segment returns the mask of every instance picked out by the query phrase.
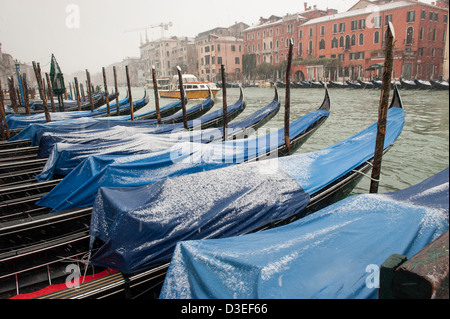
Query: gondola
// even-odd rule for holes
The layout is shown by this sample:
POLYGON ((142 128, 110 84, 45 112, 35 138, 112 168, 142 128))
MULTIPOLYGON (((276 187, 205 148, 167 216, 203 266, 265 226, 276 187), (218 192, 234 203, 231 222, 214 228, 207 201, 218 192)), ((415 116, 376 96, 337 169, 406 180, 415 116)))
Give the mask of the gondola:
POLYGON ((292 87, 295 88, 304 88, 304 85, 298 82, 294 82, 296 81, 292 82, 292 87))
MULTIPOLYGON (((370 160, 373 155, 373 146, 366 153, 361 151, 353 152, 343 149, 344 145, 356 147, 355 143, 351 143, 351 141, 358 141, 356 144, 363 143, 364 139, 369 139, 373 144, 375 140, 374 134, 369 138, 367 129, 351 138, 350 143, 346 140, 329 149, 337 150, 336 146, 340 145, 342 154, 353 154, 358 158, 351 161, 345 160, 338 161, 334 164, 319 168, 318 171, 322 171, 326 167, 331 174, 316 174, 328 179, 314 186, 310 185, 314 190, 310 190, 312 194, 311 200, 307 206, 310 208, 331 201, 332 197, 340 195, 351 190, 356 182, 362 177, 361 172, 367 171, 370 167, 370 163, 365 162, 370 160)), ((159 263, 151 266, 149 270, 145 270, 137 273, 129 274, 124 274, 119 272, 115 272, 102 278, 85 285, 82 284, 79 289, 62 290, 51 295, 42 296, 42 298, 99 298, 111 296, 123 296, 124 291, 127 297, 134 297, 138 290, 142 291, 140 286, 148 285, 155 288, 157 295, 161 284, 168 266, 167 259, 161 256, 166 262, 159 263)), ((267 205, 267 195, 271 194, 273 196, 278 193, 283 191, 289 183, 285 184, 286 180, 282 174, 264 174, 263 178, 261 174, 268 171, 260 168, 270 168, 271 162, 262 161, 258 162, 229 167, 211 172, 214 174, 200 173, 172 179, 156 184, 151 187, 160 187, 170 182, 174 187, 181 187, 191 185, 190 183, 186 184, 183 178, 192 178, 195 183, 200 182, 201 184, 210 182, 214 185, 220 186, 223 178, 232 178, 231 183, 236 184, 235 180, 240 180, 238 185, 242 184, 242 180, 246 180, 247 176, 258 180, 261 176, 261 180, 270 179, 270 183, 262 183, 268 187, 273 187, 272 191, 265 192, 264 196, 256 196, 254 206, 252 198, 252 205, 246 205, 245 211, 258 210, 267 205), (265 202, 264 206, 258 206, 259 201, 265 202), (241 173, 247 175, 244 179, 240 176, 241 173), (276 181, 284 181, 280 184, 274 183, 276 181), (224 174, 236 170, 231 174, 224 174)), ((316 170, 309 170, 312 168, 311 164, 316 163, 317 156, 329 158, 331 154, 325 150, 306 154, 295 155, 278 159, 283 161, 282 168, 293 169, 292 173, 298 177, 308 178, 311 174, 315 176, 316 170)), ((388 115, 387 136, 387 150, 401 132, 404 120, 404 114, 402 109, 394 110, 392 106, 401 107, 401 102, 397 93, 388 115)), ((292 214, 294 210, 306 202, 296 199, 292 206, 288 205, 281 206, 286 209, 293 208, 292 214)), ((103 244, 96 239, 92 244, 92 249, 91 253, 94 254, 103 244)), ((85 208, 72 213, 72 216, 78 215, 89 214, 91 208, 85 208)), ((55 220, 55 224, 59 221, 65 212, 57 212, 51 215, 55 220)), ((88 233, 79 231, 79 242, 84 240, 86 244, 89 239, 86 237, 88 233)), ((10 286, 15 294, 15 279, 10 277, 10 286)), ((276 219, 282 217, 273 211, 268 214, 276 219)), ((164 253, 170 258, 171 252, 170 246, 164 253)), ((258 226, 246 223, 244 228, 248 227, 253 228, 258 226)), ((245 200, 241 201, 230 201, 233 203, 240 203, 245 204, 245 200)), ((229 183, 227 182, 221 186, 228 189, 229 183)), ((227 200, 225 201, 215 201, 218 203, 231 203, 227 200)), ((271 202, 276 207, 282 207, 272 201, 271 202)), ((373 131, 376 126, 376 123, 370 127, 373 131)), ((241 228, 234 232, 247 231, 241 228)), ((43 234, 43 232, 36 229, 36 233, 43 234)), ((196 190, 191 187, 189 194, 196 190)), ((261 223, 265 223, 269 220, 260 220, 261 223)), ((196 203, 196 201, 190 201, 190 205, 196 203)), ((84 255, 85 252, 79 252, 79 255, 84 255)), ((200 230, 197 226, 195 234, 200 230)), ((177 242, 170 243, 171 247, 177 242)), ((57 244, 54 239, 51 243, 57 244)), ((305 213, 305 208, 300 210, 305 213)), ((23 255, 16 258, 26 257, 23 255)), ((9 233, 13 232, 11 227, 9 233)), ((199 234, 200 237, 206 234, 199 234)), ((42 265, 45 271, 45 264, 42 265)), ((184 189, 188 191, 189 187, 184 189)), ((205 227, 200 229, 204 231, 205 227)), ((251 221, 255 221, 254 217, 251 221)), ((169 197, 166 200, 170 201, 169 197)), ((6 276, 4 280, 6 283, 6 276)))
POLYGON ((359 83, 353 82, 347 80, 346 83, 347 83, 349 88, 354 89, 361 89, 365 88, 359 83))
MULTIPOLYGON (((55 140, 51 139, 52 144, 34 141, 44 147, 40 152, 41 156, 51 154, 50 159, 42 158, 19 162, 12 161, 0 164, 0 178, 4 183, 4 187, 0 191, 0 199, 5 203, 1 206, 13 213, 30 210, 30 201, 27 197, 32 195, 35 201, 39 194, 44 195, 61 181, 61 174, 66 175, 76 163, 89 155, 105 153, 120 155, 144 152, 149 152, 154 148, 169 148, 179 138, 180 142, 187 141, 198 143, 207 143, 222 140, 223 136, 223 130, 213 129, 222 124, 223 108, 190 122, 189 126, 194 128, 188 132, 184 132, 184 124, 168 124, 155 127, 156 131, 148 129, 149 138, 164 144, 157 146, 145 145, 146 139, 141 140, 144 144, 140 149, 136 147, 142 138, 140 134, 133 145, 119 146, 120 143, 131 143, 132 138, 126 141, 124 135, 120 132, 114 135, 108 134, 106 136, 80 140, 62 139, 59 134, 60 141, 64 141, 62 153, 62 159, 58 148, 53 147, 55 140), (57 159, 59 176, 54 176, 56 157, 57 159), (163 132, 179 132, 174 135, 164 136, 163 132), (72 145, 67 143, 71 141, 79 143, 72 145), (36 183, 36 175, 40 182, 36 183), (51 177, 54 180, 48 181, 51 177), (161 128, 166 128, 158 131, 161 128)), ((239 121, 230 123, 227 132, 228 139, 242 138, 263 125, 277 114, 280 104, 276 87, 274 100, 270 104, 239 121)), ((230 122, 243 111, 246 105, 242 90, 239 99, 235 104, 228 106, 228 117, 230 122)), ((99 130, 103 131, 107 127, 102 126, 99 130)), ((37 131, 35 135, 41 135, 37 131)), ((92 131, 88 135, 93 135, 92 131)), ((75 133, 72 132, 69 137, 75 133)))
POLYGON ((329 81, 327 85, 328 87, 333 88, 348 88, 348 84, 344 82, 329 81))
POLYGON ((321 81, 309 81, 309 82, 311 86, 311 88, 324 88, 325 84, 321 81))
POLYGON ((430 83, 431 83, 433 91, 434 90, 449 90, 449 86, 448 81, 435 81, 430 79, 430 83))
POLYGON ((374 88, 374 84, 371 82, 364 81, 360 80, 358 80, 358 83, 362 86, 363 86, 364 89, 372 89, 374 88))
POLYGON ((415 79, 414 82, 419 90, 431 90, 432 86, 430 82, 428 81, 419 80, 415 79))
MULTIPOLYGON (((392 82, 391 80, 391 89, 394 89, 394 87, 397 87, 397 89, 401 89, 402 87, 402 86, 401 82, 393 80, 392 82)), ((373 87, 377 89, 381 89, 382 87, 382 81, 376 80, 372 80, 371 82, 373 83, 373 87)))
POLYGON ((280 88, 284 88, 286 87, 286 83, 282 81, 277 81, 276 84, 276 86, 280 88))
POLYGON ((404 80, 401 78, 400 77, 401 88, 403 89, 410 90, 414 90, 418 89, 418 87, 414 81, 404 80))
MULTIPOLYGON (((293 223, 257 233, 221 239, 181 241, 177 244, 165 279, 160 298, 165 299, 354 299, 378 299, 377 279, 367 285, 368 265, 379 267, 393 254, 403 254, 409 259, 418 253, 440 236, 448 232, 449 202, 449 172, 448 168, 414 186, 393 193, 354 195, 293 223)), ((422 289, 417 286, 410 289, 422 289)))
MULTIPOLYGON (((15 135, 30 124, 42 124, 46 123, 45 114, 40 112, 39 114, 25 115, 8 115, 6 119, 10 130, 15 130, 15 135)), ((101 117, 107 115, 106 109, 97 112, 85 111, 77 112, 79 111, 69 112, 55 112, 51 113, 52 125, 56 122, 61 121, 66 121, 75 119, 79 118, 94 117, 101 117)), ((149 102, 149 98, 145 90, 144 97, 138 100, 133 101, 133 106, 135 112, 146 106, 149 102)), ((130 103, 123 105, 119 106, 121 115, 130 114, 131 110, 130 103)), ((111 115, 117 114, 116 108, 111 108, 110 111, 111 115)))
POLYGON ((299 82, 302 84, 304 88, 311 88, 312 86, 310 82, 304 81, 299 82))

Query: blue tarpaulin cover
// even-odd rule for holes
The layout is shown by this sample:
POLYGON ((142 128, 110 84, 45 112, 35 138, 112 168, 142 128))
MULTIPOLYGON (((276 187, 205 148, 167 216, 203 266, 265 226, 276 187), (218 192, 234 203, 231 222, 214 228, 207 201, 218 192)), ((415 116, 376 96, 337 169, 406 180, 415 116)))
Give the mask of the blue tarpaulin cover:
MULTIPOLYGON (((365 161, 373 157, 376 135, 376 123, 360 133, 325 150, 249 163, 173 178, 165 179, 152 184, 136 188, 100 188, 93 209, 91 223, 91 235, 106 242, 92 257, 92 263, 114 268, 125 273, 131 273, 145 269, 169 256, 178 241, 188 238, 193 239, 225 237, 244 233, 275 220, 286 218, 302 211, 309 202, 310 194, 331 183, 340 176, 353 169, 365 161)), ((404 123, 404 110, 396 107, 389 110, 385 146, 391 145, 399 135, 404 123)), ((109 174, 101 176, 106 180, 109 174)), ((191 172, 198 167, 192 166, 191 172)))
MULTIPOLYGON (((6 117, 7 122, 10 129, 24 129, 33 124, 46 124, 45 113, 39 113, 35 114, 28 115, 20 114, 22 115, 11 114, 6 117)), ((86 118, 103 115, 107 113, 106 108, 105 110, 90 112, 92 111, 83 111, 61 112, 51 112, 50 115, 52 122, 64 122, 61 124, 67 123, 73 120, 81 118, 86 118)), ((133 106, 143 105, 141 104, 146 103, 146 99, 144 98, 133 102, 133 106)), ((119 105, 119 109, 122 111, 130 109, 130 103, 128 103, 123 105, 119 105)), ((20 136, 10 140, 22 139, 22 137, 20 136)))
MULTIPOLYGON (((40 174, 36 177, 39 182, 52 179, 54 174, 66 176, 69 173, 88 156, 93 155, 127 155, 149 153, 163 150, 171 147, 177 142, 189 140, 194 142, 207 143, 218 139, 222 139, 223 133, 223 129, 214 128, 203 130, 195 130, 188 132, 180 132, 176 134, 132 134, 128 130, 121 132, 117 126, 117 137, 103 138, 98 137, 91 140, 96 142, 88 143, 86 139, 81 143, 56 143, 53 147, 45 166, 40 174), (127 138, 123 138, 126 134, 127 138)), ((267 106, 255 112, 242 120, 230 124, 227 131, 229 135, 237 134, 246 128, 252 127, 260 121, 272 116, 278 112, 280 106, 279 102, 272 102, 267 106)))
MULTIPOLYGON (((251 138, 206 144, 186 142, 177 143, 170 149, 159 152, 147 154, 118 156, 100 155, 89 156, 66 176, 52 191, 38 201, 36 205, 50 207, 55 211, 65 209, 92 205, 97 191, 102 186, 112 187, 133 186, 138 186, 156 182, 168 177, 172 177, 220 168, 253 159, 260 155, 265 154, 270 150, 275 150, 280 146, 284 145, 284 129, 262 136, 251 138)), ((291 124, 290 129, 291 139, 301 134, 320 120, 329 116, 329 111, 319 110, 307 114, 291 124)))
POLYGON ((417 185, 394 193, 354 195, 290 224, 256 233, 230 238, 178 242, 160 296, 162 298, 170 298, 269 299, 350 299, 377 298, 378 269, 391 254, 402 254, 410 258, 448 230, 449 202, 449 168, 417 185))

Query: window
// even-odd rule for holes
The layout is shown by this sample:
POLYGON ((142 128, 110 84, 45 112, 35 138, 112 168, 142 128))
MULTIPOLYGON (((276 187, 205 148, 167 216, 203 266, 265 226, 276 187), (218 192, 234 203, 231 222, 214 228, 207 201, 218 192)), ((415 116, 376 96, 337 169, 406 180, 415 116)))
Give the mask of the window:
POLYGON ((350 49, 351 39, 350 41, 350 37, 348 34, 345 38, 345 49, 348 50, 350 49))
POLYGON ((210 52, 210 47, 208 46, 207 45, 204 49, 204 51, 205 53, 210 52))
POLYGON ((303 30, 299 30, 299 39, 302 39, 303 37, 303 30))
POLYGON ((334 48, 338 48, 338 41, 336 37, 333 37, 331 47, 334 48))
POLYGON ((424 30, 422 26, 419 31, 419 40, 423 40, 423 32, 424 30))
POLYGON ((364 45, 364 35, 362 32, 359 36, 359 45, 364 45))
POLYGON ((391 23, 392 21, 392 14, 388 14, 390 15, 386 15, 385 18, 385 25, 388 25, 390 21, 391 23))
POLYGON ((376 28, 380 28, 381 26, 381 16, 375 16, 374 19, 374 26, 372 27, 376 28))
POLYGON ((308 53, 311 54, 312 54, 313 50, 313 42, 311 41, 309 41, 309 49, 308 53))
POLYGON ((302 56, 303 54, 303 47, 301 41, 299 44, 299 55, 302 56))
POLYGON ((231 51, 236 51, 236 46, 235 45, 231 45, 231 51))
POLYGON ((222 63, 222 57, 218 57, 217 60, 217 64, 221 65, 222 63))
POLYGON ((446 23, 447 23, 448 16, 447 15, 443 15, 443 22, 446 23))
POLYGON ((263 38, 267 37, 266 36, 266 31, 264 29, 263 34, 263 38))
POLYGON ((349 60, 355 60, 356 58, 356 53, 350 53, 349 56, 349 60))
POLYGON ((339 24, 339 32, 345 32, 345 22, 343 22, 339 24))
POLYGON ((359 28, 360 30, 364 30, 365 28, 365 19, 360 19, 359 22, 359 28))
POLYGON ((435 55, 435 48, 432 48, 431 51, 431 56, 434 57, 435 55))
POLYGON ((338 57, 340 61, 344 61, 345 55, 346 54, 339 54, 339 56, 338 57))
POLYGON ((434 13, 433 12, 429 12, 429 21, 433 21, 434 13))
POLYGON ((319 49, 321 50, 325 49, 325 40, 323 39, 322 38, 319 44, 319 49))
POLYGON ((325 26, 321 26, 320 29, 320 35, 323 36, 324 36, 325 32, 325 26))
POLYGON ((337 33, 337 24, 333 24, 333 33, 337 33))
POLYGON ((406 44, 412 44, 413 42, 413 27, 409 27, 407 28, 406 39, 406 44))
POLYGON ((421 10, 421 18, 422 20, 426 19, 426 11, 425 10, 421 10))
POLYGON ((408 11, 407 14, 407 22, 414 22, 415 20, 415 11, 408 11))
POLYGON ((357 45, 356 44, 356 36, 354 33, 351 38, 351 46, 357 45))
POLYGON ((352 22, 351 20, 351 31, 353 31, 357 30, 357 22, 358 22, 357 20, 353 20, 352 22))
POLYGON ((313 28, 310 28, 309 31, 309 36, 310 38, 313 37, 313 28))
POLYGON ((344 38, 342 35, 339 39, 339 47, 344 47, 344 38))
POLYGON ((238 57, 235 58, 235 63, 236 65, 240 64, 240 58, 238 57))
POLYGON ((434 16, 434 21, 438 22, 437 21, 439 20, 438 15, 438 13, 435 13, 434 16))
POLYGON ((376 31, 374 34, 374 44, 378 44, 379 42, 379 31, 376 31))
POLYGON ((221 52, 220 51, 221 47, 220 44, 217 44, 217 51, 221 52))
POLYGON ((433 31, 432 40, 435 41, 436 41, 436 28, 434 28, 433 31))
POLYGON ((364 59, 364 52, 358 52, 357 57, 359 59, 364 59))

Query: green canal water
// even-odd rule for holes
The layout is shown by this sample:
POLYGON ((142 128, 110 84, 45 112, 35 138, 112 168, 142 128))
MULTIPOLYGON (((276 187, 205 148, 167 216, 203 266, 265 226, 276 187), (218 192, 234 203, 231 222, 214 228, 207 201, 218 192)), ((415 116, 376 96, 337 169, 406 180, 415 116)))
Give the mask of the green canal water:
MULTIPOLYGON (((439 172, 449 166, 449 91, 417 91, 399 90, 402 99, 406 115, 405 125, 401 135, 392 148, 383 157, 380 183, 379 188, 380 193, 396 191, 414 185, 439 172)), ((301 153, 314 151, 323 149, 351 136, 377 121, 380 96, 380 90, 367 90, 335 89, 329 88, 331 103, 331 113, 329 118, 296 153, 301 153)), ((291 122, 309 112, 316 110, 322 103, 324 96, 324 89, 291 89, 291 122)), ((266 106, 274 97, 274 88, 245 88, 244 92, 247 106, 244 111, 235 121, 243 118, 260 108, 266 106)), ((282 107, 279 113, 261 129, 275 129, 282 128, 284 124, 284 111, 285 89, 279 88, 280 99, 282 107)), ((364 178, 353 190, 353 194, 368 193, 370 182, 368 178, 364 178)), ((227 104, 233 104, 239 98, 239 89, 227 88, 227 104)), ((150 99, 150 103, 137 114, 155 108, 153 89, 147 89, 150 99)), ((144 88, 132 88, 133 99, 140 99, 144 93, 144 88)), ((215 109, 222 107, 222 96, 220 92, 216 97, 215 109)), ((188 103, 187 107, 199 104, 199 100, 193 100, 188 103)), ((165 105, 173 100, 161 99, 160 106, 165 105)), ((125 96, 125 89, 121 88, 121 97, 125 96)))

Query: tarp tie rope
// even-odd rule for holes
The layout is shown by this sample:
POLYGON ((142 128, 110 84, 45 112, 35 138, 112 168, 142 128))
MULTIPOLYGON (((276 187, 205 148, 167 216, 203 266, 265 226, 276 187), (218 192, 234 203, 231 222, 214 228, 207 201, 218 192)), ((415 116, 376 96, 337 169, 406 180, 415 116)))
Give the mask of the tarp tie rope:
MULTIPOLYGON (((370 176, 366 174, 361 171, 357 170, 353 170, 351 171, 357 173, 361 174, 361 175, 366 177, 373 181, 378 182, 380 182, 381 178, 379 179, 375 179, 370 176)), ((374 165, 370 162, 366 161, 365 163, 371 166, 372 168, 373 166, 374 165)))

